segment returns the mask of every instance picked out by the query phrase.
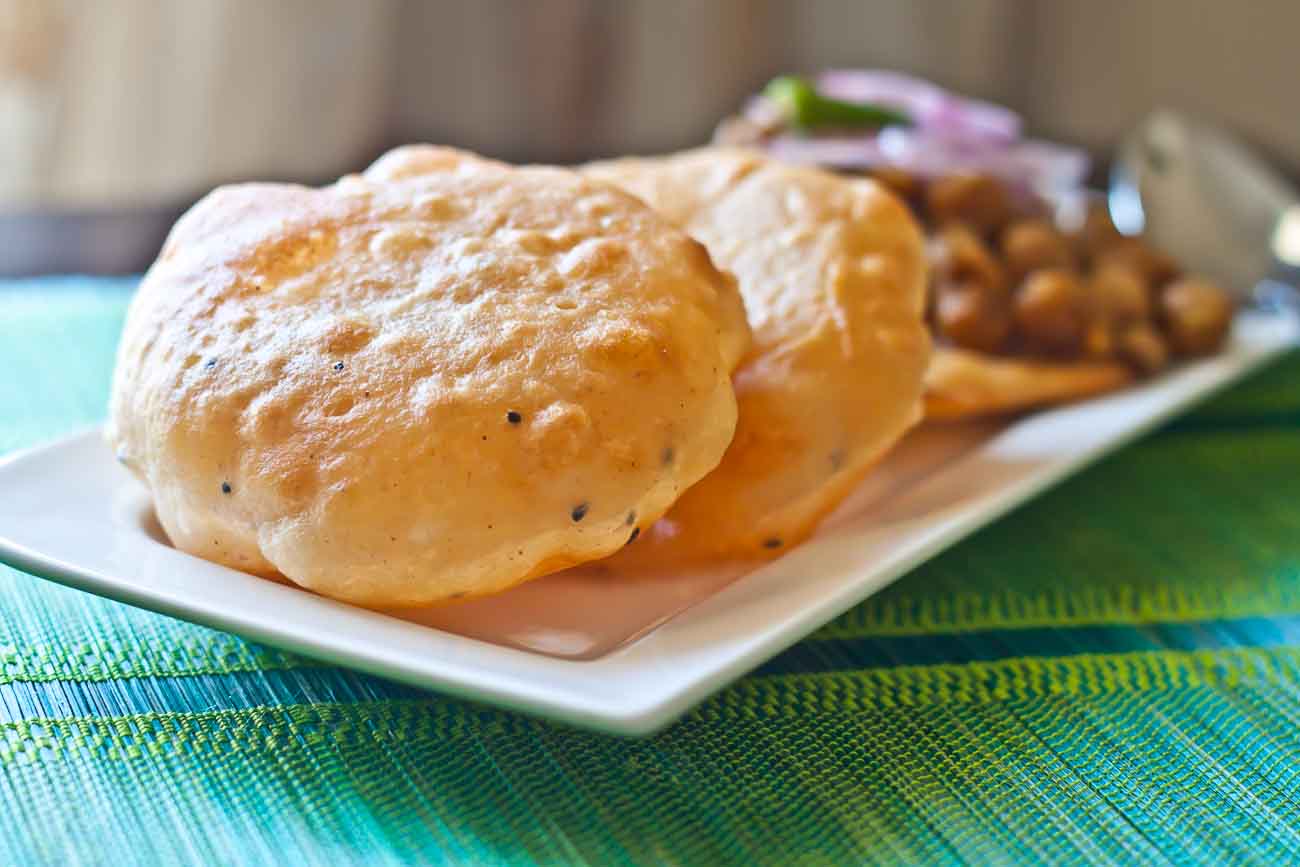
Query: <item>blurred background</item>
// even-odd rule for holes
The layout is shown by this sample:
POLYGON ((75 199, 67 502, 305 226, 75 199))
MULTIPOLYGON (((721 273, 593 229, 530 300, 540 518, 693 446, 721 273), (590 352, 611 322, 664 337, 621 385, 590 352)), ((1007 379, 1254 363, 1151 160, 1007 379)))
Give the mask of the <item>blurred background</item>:
POLYGON ((418 140, 456 144, 510 160, 568 162, 629 152, 655 152, 704 142, 717 122, 776 73, 836 67, 889 67, 921 75, 964 93, 1000 102, 1024 114, 1030 133, 1085 146, 1102 160, 1119 135, 1156 105, 1179 107, 1231 127, 1291 174, 1300 173, 1300 127, 1295 114, 1294 34, 1300 31, 1300 4, 1292 0, 1082 0, 1068 3, 1019 0, 526 0, 0 0, 0 274, 79 270, 122 272, 147 266, 175 214, 216 183, 249 178, 324 182, 363 165, 390 145, 418 140))

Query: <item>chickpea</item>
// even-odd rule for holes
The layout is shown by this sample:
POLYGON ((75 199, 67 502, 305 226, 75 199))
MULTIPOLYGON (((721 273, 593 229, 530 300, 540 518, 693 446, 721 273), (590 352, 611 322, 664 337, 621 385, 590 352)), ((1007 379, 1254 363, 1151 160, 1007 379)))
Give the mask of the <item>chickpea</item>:
POLYGON ((1142 277, 1150 289, 1157 289, 1179 276, 1180 268, 1172 258, 1148 244, 1140 238, 1123 238, 1105 247, 1098 255, 1095 260, 1098 267, 1104 264, 1119 264, 1129 268, 1142 277))
POLYGON ((1098 359, 1104 359, 1112 357, 1116 350, 1116 336, 1113 328, 1110 323, 1099 319, 1094 319, 1087 324, 1082 343, 1084 354, 1091 358, 1098 359))
POLYGON ((905 170, 888 166, 881 166, 872 170, 871 175, 878 182, 905 200, 913 200, 919 192, 921 187, 920 179, 915 175, 905 170))
POLYGON ((1014 321, 1021 334, 1032 347, 1049 352, 1070 352, 1079 350, 1086 326, 1086 297, 1080 280, 1074 272, 1066 269, 1055 268, 1037 271, 1029 275, 1018 291, 1014 301, 1014 321))
POLYGON ((957 283, 978 282, 988 290, 1005 295, 1008 286, 1005 272, 985 243, 967 226, 955 223, 944 227, 931 244, 929 250, 932 268, 938 280, 957 283))
POLYGON ((1230 327, 1233 314, 1233 305, 1227 293, 1212 283, 1198 278, 1185 278, 1167 285, 1160 295, 1160 317, 1165 325, 1174 348, 1179 354, 1196 355, 1212 353, 1222 344, 1230 327))
POLYGON ((1088 282, 1088 295, 1095 315, 1108 322, 1122 325, 1147 320, 1151 314, 1151 303, 1146 283, 1138 272, 1122 262, 1102 262, 1093 272, 1088 282))
POLYGON ((1124 360, 1143 374, 1150 375, 1165 367, 1169 359, 1169 351, 1166 341, 1149 323, 1141 322, 1129 326, 1120 334, 1118 342, 1119 353, 1124 360))
POLYGON ((1008 221, 1012 211, 1010 198, 1003 184, 995 178, 976 174, 953 174, 933 180, 926 189, 926 209, 932 222, 940 226, 954 222, 967 223, 982 235, 989 236, 1008 221))
POLYGON ((1004 230, 1001 239, 1001 251, 1007 270, 1016 278, 1020 278, 1035 270, 1056 267, 1071 267, 1074 263, 1073 254, 1065 238, 1050 222, 1040 219, 1025 219, 1013 223, 1004 230))
POLYGON ((1112 222, 1107 205, 1104 201, 1095 200, 1088 203, 1082 227, 1072 236, 1080 253, 1087 258, 1097 257, 1108 247, 1124 238, 1112 222))
POLYGON ((1005 342, 1012 328, 1010 309, 1005 297, 976 282, 942 284, 937 287, 935 315, 938 333, 957 346, 985 352, 996 352, 1005 342))

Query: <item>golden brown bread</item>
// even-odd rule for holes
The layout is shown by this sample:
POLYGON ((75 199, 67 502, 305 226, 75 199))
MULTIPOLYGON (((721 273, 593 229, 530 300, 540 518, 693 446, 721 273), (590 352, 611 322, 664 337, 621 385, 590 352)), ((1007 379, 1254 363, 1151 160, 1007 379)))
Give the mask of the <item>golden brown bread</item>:
POLYGON ((1057 362, 989 355, 951 347, 936 348, 927 378, 925 413, 928 419, 946 421, 974 418, 1022 411, 1042 406, 1078 400, 1117 389, 1132 381, 1133 373, 1127 365, 1114 361, 1068 361, 1057 362))
POLYGON ((929 356, 929 337, 922 318, 925 270, 921 232, 903 204, 871 180, 848 179, 815 169, 785 166, 749 151, 710 148, 662 158, 618 160, 584 167, 586 176, 618 185, 645 200, 706 245, 715 262, 735 274, 750 317, 754 344, 733 378, 740 409, 736 437, 719 467, 688 491, 647 537, 618 556, 620 564, 634 558, 651 568, 687 558, 773 556, 803 539, 920 416, 922 383, 929 356))
POLYGON ((215 190, 181 219, 131 305, 115 374, 108 436, 120 456, 152 489, 159 521, 182 550, 246 571, 282 574, 327 596, 368 605, 417 605, 457 596, 493 592, 542 573, 609 554, 626 543, 630 522, 653 520, 718 462, 733 433, 736 410, 729 374, 749 340, 733 282, 714 267, 704 249, 632 197, 559 169, 513 169, 448 149, 412 148, 388 156, 369 173, 320 190, 286 185, 242 185, 215 190))

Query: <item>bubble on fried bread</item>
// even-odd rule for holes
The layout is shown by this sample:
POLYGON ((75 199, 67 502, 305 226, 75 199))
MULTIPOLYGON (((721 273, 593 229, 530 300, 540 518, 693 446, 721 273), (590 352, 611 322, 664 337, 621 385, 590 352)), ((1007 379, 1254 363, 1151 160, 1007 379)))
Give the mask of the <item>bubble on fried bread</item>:
POLYGON ((383 157, 372 170, 320 190, 284 185, 245 185, 218 189, 181 219, 131 305, 115 375, 108 437, 151 488, 160 522, 178 548, 246 571, 278 573, 325 595, 373 606, 413 605, 497 591, 523 580, 611 553, 626 542, 629 511, 653 519, 718 462, 735 428, 735 401, 728 375, 749 340, 734 285, 693 241, 633 198, 560 169, 515 169, 447 149, 417 148, 383 157), (658 460, 665 441, 673 443, 679 457, 667 468, 658 460), (568 266, 563 258, 591 240, 593 252, 568 266))

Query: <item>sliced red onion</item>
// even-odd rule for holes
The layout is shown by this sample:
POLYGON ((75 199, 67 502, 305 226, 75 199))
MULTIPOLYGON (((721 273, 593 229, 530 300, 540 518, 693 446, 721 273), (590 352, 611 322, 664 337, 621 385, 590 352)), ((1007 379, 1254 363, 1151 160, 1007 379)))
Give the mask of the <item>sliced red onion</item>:
POLYGON ((776 135, 766 143, 771 155, 788 162, 819 165, 848 170, 893 167, 929 178, 960 172, 976 172, 994 175, 1008 182, 1043 195, 1050 195, 1078 187, 1087 175, 1089 164, 1087 156, 1077 149, 1030 140, 996 146, 909 130, 889 129, 876 136, 846 137, 810 137, 788 134, 776 135))
MULTIPOLYGON (((846 169, 899 168, 928 178, 963 171, 989 173, 1025 190, 1048 196, 1080 186, 1090 166, 1086 154, 1077 148, 1020 138, 1021 120, 1014 112, 1000 106, 957 96, 923 80, 893 72, 838 70, 824 73, 815 79, 819 92, 836 99, 877 104, 901 110, 911 117, 914 125, 866 131, 856 135, 841 131, 823 135, 776 133, 766 143, 773 155, 787 161, 846 169)), ((779 109, 760 96, 746 105, 745 116, 766 130, 781 129, 779 109)))
POLYGON ((816 89, 825 96, 851 102, 875 103, 902 110, 910 116, 915 127, 970 137, 990 138, 1007 141, 1018 139, 1021 133, 1021 121, 1018 115, 1006 108, 990 103, 961 97, 924 80, 895 72, 876 70, 832 70, 820 74, 815 81, 816 89))

